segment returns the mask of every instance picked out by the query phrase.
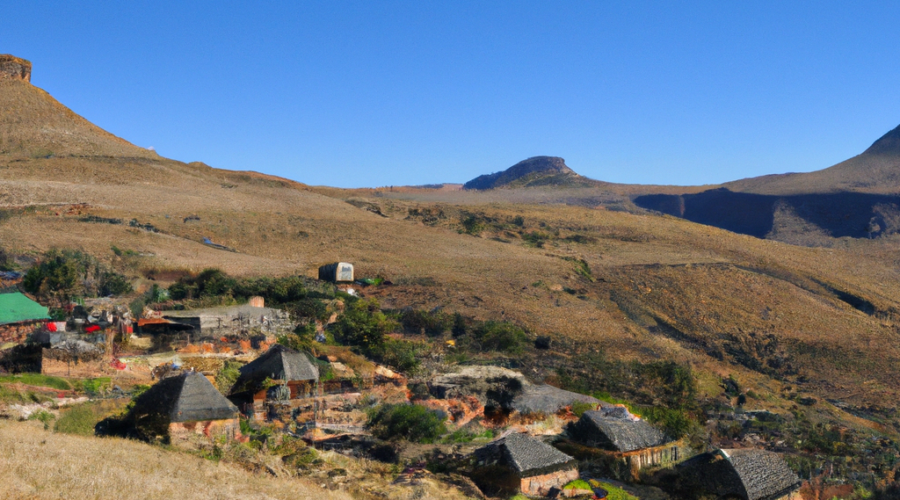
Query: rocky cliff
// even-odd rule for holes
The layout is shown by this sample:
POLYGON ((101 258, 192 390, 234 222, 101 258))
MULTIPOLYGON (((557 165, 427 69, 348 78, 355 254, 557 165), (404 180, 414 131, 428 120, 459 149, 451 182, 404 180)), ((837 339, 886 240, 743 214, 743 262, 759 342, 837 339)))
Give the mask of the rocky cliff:
POLYGON ((0 79, 8 79, 23 80, 30 83, 32 66, 31 62, 8 54, 0 54, 0 79))

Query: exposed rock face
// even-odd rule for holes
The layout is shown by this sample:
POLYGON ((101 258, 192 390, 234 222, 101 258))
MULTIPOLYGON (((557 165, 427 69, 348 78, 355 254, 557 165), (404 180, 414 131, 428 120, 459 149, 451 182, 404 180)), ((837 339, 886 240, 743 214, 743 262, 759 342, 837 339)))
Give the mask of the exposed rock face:
POLYGON ((0 80, 6 79, 21 80, 30 82, 32 66, 31 62, 8 54, 0 54, 0 80))
POLYGON ((483 406, 490 406, 507 407, 515 396, 529 383, 521 373, 499 367, 487 366, 467 366, 454 373, 444 374, 437 377, 428 384, 431 394, 435 397, 441 399, 459 399, 474 396, 483 406))

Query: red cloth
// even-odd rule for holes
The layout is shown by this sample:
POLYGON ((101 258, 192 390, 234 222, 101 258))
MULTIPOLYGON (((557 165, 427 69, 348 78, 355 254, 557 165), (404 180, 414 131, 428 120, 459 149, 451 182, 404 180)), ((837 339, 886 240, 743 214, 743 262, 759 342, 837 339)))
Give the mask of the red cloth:
POLYGON ((100 327, 96 325, 91 325, 85 328, 85 332, 90 333, 95 332, 100 330, 100 327))
POLYGON ((57 330, 57 328, 55 322, 50 322, 45 326, 47 326, 47 330, 50 332, 56 332, 57 330))

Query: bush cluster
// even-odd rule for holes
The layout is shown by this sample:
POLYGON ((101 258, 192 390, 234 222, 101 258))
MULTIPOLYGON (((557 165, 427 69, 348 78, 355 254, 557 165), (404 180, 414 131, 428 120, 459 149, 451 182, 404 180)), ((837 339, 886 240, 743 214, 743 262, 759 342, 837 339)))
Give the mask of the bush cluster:
POLYGON ((400 404, 396 405, 381 405, 369 411, 367 427, 376 438, 387 440, 398 438, 413 442, 426 443, 432 443, 440 436, 447 432, 443 419, 435 412, 421 405, 409 404, 400 404))
POLYGON ((248 279, 242 279, 231 277, 219 269, 210 268, 203 271, 195 276, 187 276, 180 279, 169 288, 170 297, 174 300, 194 299, 214 297, 226 297, 245 300, 254 296, 263 296, 269 304, 282 304, 299 301, 307 297, 307 290, 301 278, 297 276, 292 276, 277 278, 264 277, 248 279))
POLYGON ((75 297, 91 297, 126 294, 132 291, 132 285, 126 277, 115 272, 88 254, 73 250, 54 250, 49 251, 39 263, 31 268, 23 278, 22 286, 27 291, 45 300, 54 300, 61 303, 66 302, 75 297))

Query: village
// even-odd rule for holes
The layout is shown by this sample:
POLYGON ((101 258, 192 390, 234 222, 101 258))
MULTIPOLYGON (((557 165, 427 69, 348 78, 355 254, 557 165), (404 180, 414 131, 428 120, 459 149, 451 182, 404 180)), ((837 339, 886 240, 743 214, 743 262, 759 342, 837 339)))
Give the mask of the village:
MULTIPOLYGON (((220 285, 224 276, 208 271, 162 290, 154 286, 139 311, 113 296, 64 302, 52 310, 25 294, 22 273, 6 272, 0 299, 0 341, 3 369, 10 374, 38 373, 52 379, 100 381, 92 395, 74 401, 61 390, 58 399, 6 405, 4 417, 27 419, 52 413, 95 397, 116 397, 129 402, 122 410, 97 423, 92 431, 98 436, 122 436, 203 454, 233 445, 272 449, 294 443, 285 459, 302 469, 314 461, 315 450, 334 450, 345 455, 399 464, 396 483, 434 473, 451 473, 469 498, 737 498, 755 500, 797 499, 801 481, 778 454, 743 442, 739 448, 722 449, 692 442, 685 436, 669 436, 661 426, 648 422, 621 404, 531 381, 521 372, 501 366, 446 363, 466 337, 458 335, 467 325, 456 316, 452 335, 430 339, 438 350, 403 353, 402 329, 384 319, 375 302, 365 300, 367 288, 391 286, 388 280, 355 277, 353 264, 340 262, 320 267, 318 279, 296 278, 265 289, 271 300, 280 303, 303 297, 305 307, 281 308, 267 303, 267 297, 253 294, 240 304, 192 308, 178 307, 178 299, 220 285)), ((494 338, 481 337, 481 342, 522 342, 521 335, 495 327, 494 338)), ((422 331, 433 328, 426 313, 407 311, 403 317, 422 331)), ((548 349, 548 338, 538 336, 533 342, 538 349, 548 349)))

